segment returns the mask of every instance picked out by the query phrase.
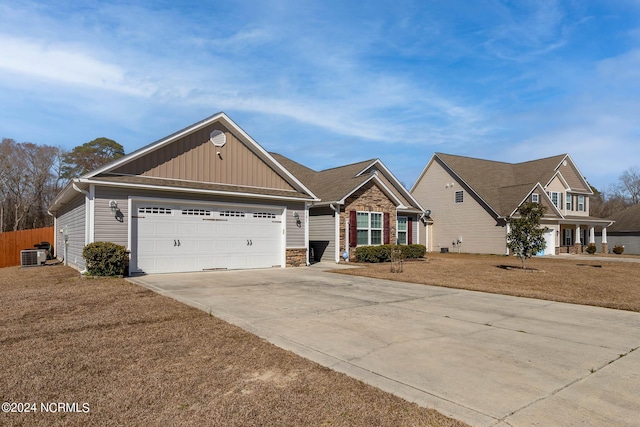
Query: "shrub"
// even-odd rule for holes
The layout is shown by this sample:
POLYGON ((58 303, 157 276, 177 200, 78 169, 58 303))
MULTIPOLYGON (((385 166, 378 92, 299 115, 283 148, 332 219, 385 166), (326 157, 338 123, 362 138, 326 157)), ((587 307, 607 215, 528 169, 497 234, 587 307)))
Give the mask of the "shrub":
POLYGON ((128 259, 127 251, 125 247, 111 242, 96 242, 86 245, 83 249, 83 258, 85 259, 87 271, 89 275, 98 276, 109 276, 124 275, 128 259))
POLYGON ((425 245, 415 244, 410 245, 397 245, 360 246, 355 249, 355 257, 357 262, 365 262, 372 263, 387 262, 391 261, 393 248, 397 248, 401 250, 401 259, 412 259, 425 257, 426 249, 425 245))
POLYGON ((615 245, 613 249, 612 248, 613 253, 620 255, 621 254, 624 252, 624 247, 625 246, 617 244, 619 245, 615 245))
POLYGON ((592 255, 596 253, 597 249, 595 244, 593 243, 589 243, 586 248, 586 251, 587 253, 592 255))

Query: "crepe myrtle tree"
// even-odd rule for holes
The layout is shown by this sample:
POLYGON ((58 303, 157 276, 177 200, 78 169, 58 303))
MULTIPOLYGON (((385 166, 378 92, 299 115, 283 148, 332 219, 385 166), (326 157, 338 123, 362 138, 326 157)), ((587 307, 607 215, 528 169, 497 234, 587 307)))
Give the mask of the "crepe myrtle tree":
POLYGON ((507 244, 509 249, 521 260, 523 269, 526 268, 526 260, 545 248, 544 229, 540 227, 540 221, 547 208, 538 203, 526 202, 519 207, 517 211, 519 216, 508 218, 510 230, 507 236, 507 244))

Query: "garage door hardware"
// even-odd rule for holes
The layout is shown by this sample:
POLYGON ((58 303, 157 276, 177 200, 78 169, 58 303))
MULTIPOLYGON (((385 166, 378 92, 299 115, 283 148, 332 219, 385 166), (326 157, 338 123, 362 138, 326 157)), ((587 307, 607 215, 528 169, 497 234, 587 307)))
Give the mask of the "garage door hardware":
POLYGON ((248 238, 247 242, 247 246, 252 246, 252 240, 249 240, 248 238))
POLYGON ((228 219, 216 218, 204 218, 201 220, 206 221, 228 221, 228 219))
POLYGON ((179 247, 181 244, 180 245, 180 240, 178 239, 179 240, 174 240, 174 247, 177 246, 179 247))

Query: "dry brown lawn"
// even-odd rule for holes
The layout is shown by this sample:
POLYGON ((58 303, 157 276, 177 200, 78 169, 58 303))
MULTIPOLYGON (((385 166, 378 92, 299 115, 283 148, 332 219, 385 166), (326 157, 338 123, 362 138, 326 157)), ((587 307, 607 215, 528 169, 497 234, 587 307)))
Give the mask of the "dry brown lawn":
POLYGON ((10 268, 0 269, 0 347, 1 351, 0 398, 2 402, 36 402, 37 413, 0 413, 0 425, 52 426, 56 425, 146 425, 283 426, 465 426, 434 411, 423 408, 297 356, 223 321, 120 279, 81 279, 75 271, 61 266, 28 269, 10 268), (42 413, 40 403, 77 403, 80 411, 87 402, 89 412, 42 413))
POLYGON ((556 301, 634 311, 640 312, 640 263, 617 262, 614 256, 605 261, 577 259, 569 256, 550 258, 532 258, 526 261, 527 270, 520 269, 521 264, 519 260, 513 257, 490 255, 452 254, 437 254, 427 254, 426 260, 404 262, 402 273, 391 273, 390 264, 368 264, 361 268, 335 271, 340 273, 455 288, 556 301), (498 268, 511 265, 513 269, 498 268))

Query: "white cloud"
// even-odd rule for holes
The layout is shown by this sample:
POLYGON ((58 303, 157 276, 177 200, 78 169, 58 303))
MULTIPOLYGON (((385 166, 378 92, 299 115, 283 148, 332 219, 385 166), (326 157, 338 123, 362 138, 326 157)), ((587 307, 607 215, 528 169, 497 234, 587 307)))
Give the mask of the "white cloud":
POLYGON ((153 92, 153 87, 128 80, 124 69, 117 65, 101 61, 93 56, 75 47, 52 43, 48 43, 42 40, 37 40, 21 38, 0 34, 0 44, 3 48, 0 58, 0 69, 23 76, 48 80, 58 83, 120 92, 133 95, 148 95, 153 92))
POLYGON ((565 45, 567 41, 567 33, 570 26, 566 19, 565 12, 556 0, 535 0, 528 2, 522 2, 506 6, 496 2, 496 11, 500 17, 499 24, 487 31, 489 38, 485 43, 485 47, 493 54, 502 59, 513 60, 529 60, 557 49, 565 45))

